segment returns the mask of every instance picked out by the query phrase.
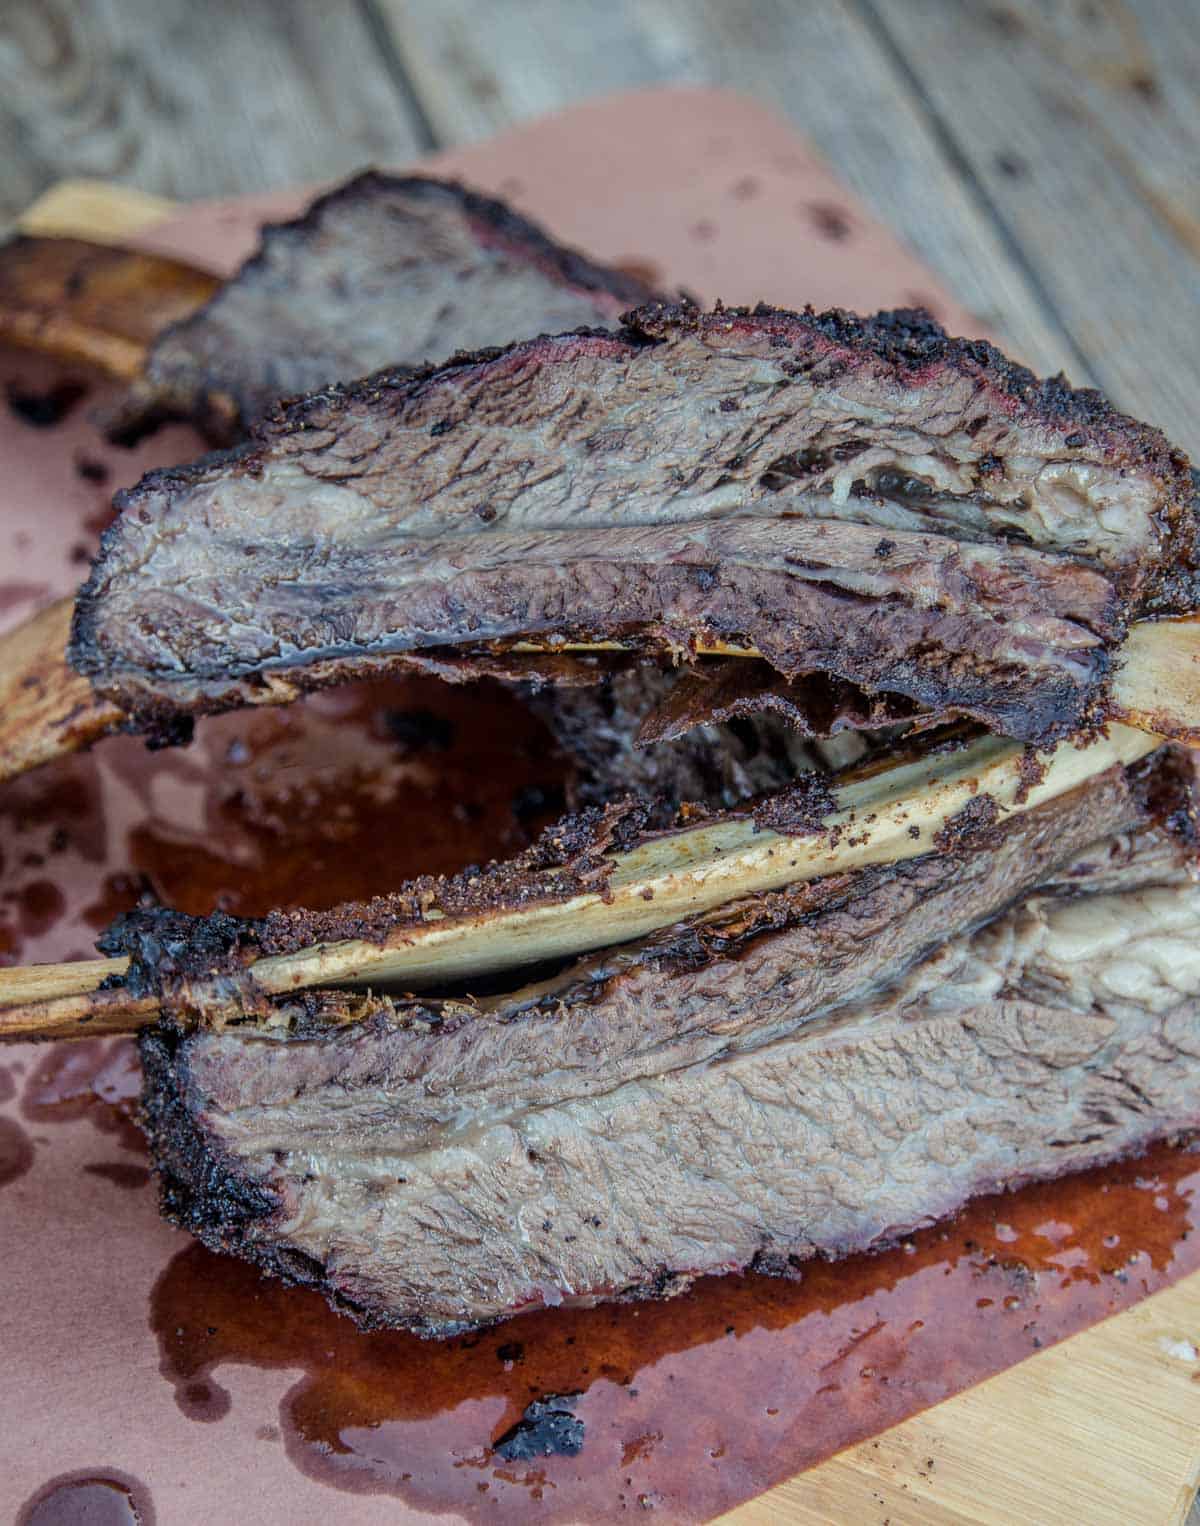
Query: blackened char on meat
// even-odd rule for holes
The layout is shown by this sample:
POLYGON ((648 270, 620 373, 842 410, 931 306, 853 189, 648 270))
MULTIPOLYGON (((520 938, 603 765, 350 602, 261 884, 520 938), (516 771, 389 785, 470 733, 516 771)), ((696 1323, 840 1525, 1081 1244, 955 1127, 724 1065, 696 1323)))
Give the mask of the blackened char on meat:
MULTIPOLYGON (((574 801, 592 807, 630 793, 653 802, 654 825, 671 826, 681 803, 698 804, 713 810, 726 810, 752 797, 787 787, 800 773, 821 765, 821 759, 791 717, 756 713, 733 717, 734 725, 723 725, 718 711, 699 701, 690 708, 686 724, 664 739, 644 735, 661 713, 674 705, 679 689, 691 689, 691 675, 642 664, 623 668, 588 686, 548 686, 525 697, 578 767, 572 787, 574 801)), ((716 666, 737 670, 764 666, 738 659, 715 659, 716 666)), ((738 684, 736 671, 728 682, 738 684)))
POLYGON ((654 824, 668 826, 682 804, 723 811, 755 797, 786 788, 807 771, 839 769, 886 745, 899 730, 923 726, 927 717, 907 700, 886 694, 871 698, 852 685, 815 675, 789 683, 758 660, 714 658, 672 671, 643 663, 595 673, 591 684, 523 686, 527 701, 578 765, 572 796, 580 805, 599 805, 631 793, 654 801, 654 824))
POLYGON ((145 1114, 167 1214, 213 1246, 246 1256, 291 1280, 313 1284, 361 1323, 445 1335, 537 1306, 676 1292, 697 1274, 782 1265, 884 1244, 955 1209, 970 1195, 1108 1159, 1200 1122, 1200 891, 1182 862, 1187 846, 1148 819, 1146 785, 1115 769, 1083 789, 1009 820, 990 847, 845 875, 761 898, 588 959, 537 986, 487 999, 372 999, 359 1024, 324 1032, 298 1008, 294 1026, 181 1035, 166 1025, 144 1034, 145 1114))
POLYGON ((483 650, 527 640, 619 641, 671 657, 711 643, 753 646, 786 679, 816 672, 938 712, 964 712, 1002 733, 1042 743, 1102 714, 1111 651, 1132 615, 1194 605, 1197 583, 1191 478, 1185 461, 1158 433, 1059 381, 1040 382, 983 343, 951 340, 920 315, 712 311, 658 304, 631 314, 620 333, 580 332, 520 343, 417 375, 393 372, 314 394, 262 422, 242 449, 148 477, 126 494, 78 605, 70 657, 102 693, 143 718, 263 701, 275 686, 321 685, 417 652, 483 650))
POLYGON ((453 354, 580 325, 613 325, 624 310, 654 295, 640 280, 561 246, 508 206, 449 181, 368 171, 315 200, 301 217, 264 228, 259 249, 202 309, 165 330, 152 344, 142 380, 119 415, 110 420, 110 432, 127 443, 168 417, 191 419, 218 444, 228 444, 274 404, 336 381, 349 381, 384 366, 420 366, 453 354))
POLYGON ((453 875, 421 875, 370 901, 344 903, 323 911, 303 909, 275 910, 258 919, 238 919, 223 913, 195 917, 158 906, 140 907, 117 918, 99 941, 101 952, 130 959, 119 989, 135 997, 155 994, 169 1012, 192 1017, 263 1010, 264 1000, 246 971, 254 960, 350 939, 382 944, 437 917, 448 919, 529 909, 565 901, 592 891, 604 895, 615 866, 614 854, 624 852, 641 840, 651 807, 648 802, 627 798, 568 815, 549 825, 529 848, 510 859, 467 867, 453 875))

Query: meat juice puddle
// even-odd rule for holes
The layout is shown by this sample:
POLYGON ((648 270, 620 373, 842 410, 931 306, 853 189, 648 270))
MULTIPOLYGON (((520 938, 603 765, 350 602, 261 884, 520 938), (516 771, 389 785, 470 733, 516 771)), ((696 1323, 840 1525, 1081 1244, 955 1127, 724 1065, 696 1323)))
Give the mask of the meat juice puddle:
POLYGON ((155 1526, 155 1513, 149 1493, 143 1484, 123 1473, 106 1471, 102 1473, 75 1472, 50 1480, 21 1508, 15 1526, 155 1526))
MULTIPOLYGON (((417 1510, 501 1521, 605 1519, 639 1507, 688 1521, 714 1514, 1163 1287, 1200 1264, 1200 1238, 1192 1234, 1200 1155, 1162 1145, 1136 1161, 973 1203, 959 1218, 883 1254, 805 1268, 797 1282, 750 1276, 701 1280, 681 1299, 528 1314, 487 1332, 438 1345, 399 1334, 363 1335, 309 1291, 286 1289, 242 1264, 189 1244, 160 1274, 149 1318, 179 1409, 202 1424, 245 1423, 310 1477, 339 1490, 395 1495, 417 1510), (221 1368, 237 1363, 301 1372, 272 1418, 237 1415, 220 1381, 221 1368)), ((0 787, 0 964, 90 955, 96 933, 147 889, 182 911, 258 914, 273 906, 325 906, 391 889, 405 877, 517 852, 560 809, 567 771, 538 724, 503 690, 412 679, 350 687, 291 708, 206 720, 192 749, 155 755, 127 737, 0 787)), ((39 1053, 21 1080, 20 1116, 0 1115, 0 1188, 24 1174, 36 1148, 27 1129, 83 1118, 109 1138, 121 1157, 85 1167, 118 1187, 146 1190, 149 1181, 134 1120, 138 1073, 129 1041, 92 1040, 39 1053)), ((103 1505, 112 1521, 148 1521, 149 1497, 109 1469, 52 1479, 25 1507, 26 1523, 79 1520, 103 1505)), ((0 1065, 0 1106, 14 1100, 16 1076, 0 1065)))
POLYGON ((530 1313, 473 1336, 435 1344, 402 1334, 362 1335, 311 1291, 289 1289, 195 1244, 171 1261, 152 1294, 152 1323, 179 1408, 201 1422, 220 1421, 230 1410, 219 1370, 236 1362, 303 1371, 280 1402, 279 1433, 288 1455, 302 1473, 343 1490, 393 1494, 415 1509, 492 1520, 602 1520, 640 1506, 683 1521, 707 1518, 1165 1286, 1200 1263, 1200 1241, 1193 1234, 1200 1154, 1162 1145, 1136 1161, 977 1201, 951 1224, 922 1231, 894 1250, 806 1268, 797 1282, 756 1276, 702 1279, 682 1299, 530 1313), (581 1449, 513 1461, 493 1450, 537 1401, 565 1409, 581 1426, 581 1449))
MULTIPOLYGON (((305 1475, 340 1490, 392 1494, 416 1509, 500 1520, 602 1519, 635 1507, 686 1520, 714 1514, 1146 1295, 1200 1264, 1200 1240, 1191 1235, 1200 1156, 1165 1145, 1134 1162, 975 1202, 957 1219, 884 1254, 806 1268, 795 1283, 753 1276, 702 1280, 682 1299, 528 1314, 485 1333, 438 1345, 399 1334, 363 1335, 310 1291, 287 1289, 244 1265, 191 1244, 174 1258, 156 1283, 149 1318, 180 1410, 206 1424, 230 1414, 219 1372, 230 1363, 303 1372, 282 1399, 276 1425, 257 1425, 305 1475), (539 1400, 571 1418, 579 1451, 504 1457, 494 1450, 539 1400)), ((145 886, 184 909, 243 911, 369 895, 416 871, 517 850, 556 806, 565 781, 529 718, 498 690, 475 693, 417 681, 348 689, 303 707, 206 723, 197 751, 155 756, 122 739, 0 792, 9 861, 0 885, 4 905, 23 907, 22 874, 36 872, 53 913, 45 923, 11 919, 12 951, 82 947, 145 886)), ((84 1117, 124 1149, 141 1146, 132 1118, 139 1076, 129 1040, 90 1040, 45 1050, 23 1080, 21 1115, 34 1126, 84 1117)), ((146 1170, 136 1157, 104 1166, 117 1185, 144 1186, 146 1170)), ((537 1427, 527 1428, 534 1453, 545 1441, 537 1427)))

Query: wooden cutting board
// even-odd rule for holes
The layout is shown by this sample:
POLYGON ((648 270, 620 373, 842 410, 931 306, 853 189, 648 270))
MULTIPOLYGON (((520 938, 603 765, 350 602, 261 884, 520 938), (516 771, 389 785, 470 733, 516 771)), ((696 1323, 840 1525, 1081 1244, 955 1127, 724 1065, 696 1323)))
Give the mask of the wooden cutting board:
MULTIPOLYGON (((1197 1273, 1127 1311, 785 1482, 722 1519, 744 1523, 785 1521, 814 1526, 890 1522, 892 1526, 1017 1526, 1085 1522, 1092 1526, 1172 1526, 1185 1520, 1200 1477, 1200 1278, 1197 1273)), ((27 212, 21 225, 30 233, 69 234, 117 243, 139 237, 177 211, 173 204, 129 189, 91 181, 69 181, 52 188, 27 212)), ((883 258, 921 268, 889 240, 883 258)), ((670 272, 702 289, 704 273, 670 272)), ((584 235, 558 220, 555 230, 584 243, 584 235)), ((348 1498, 333 1506, 342 1519, 354 1514, 348 1498)), ((604 258, 614 255, 592 236, 591 244, 604 258)))

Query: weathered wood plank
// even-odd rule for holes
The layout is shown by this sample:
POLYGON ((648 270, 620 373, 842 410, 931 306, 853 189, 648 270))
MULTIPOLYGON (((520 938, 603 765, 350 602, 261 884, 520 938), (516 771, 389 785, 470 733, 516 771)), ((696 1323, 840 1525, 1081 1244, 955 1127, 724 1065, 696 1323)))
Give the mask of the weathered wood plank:
POLYGON ((51 182, 68 175, 104 175, 163 195, 195 197, 267 188, 341 175, 371 161, 404 162, 428 145, 421 121, 403 96, 378 40, 357 6, 273 6, 223 0, 10 0, 0 10, 0 225, 8 222, 51 182))
POLYGON ((448 143, 472 141, 513 123, 595 93, 651 83, 693 81, 738 88, 777 106, 820 148, 844 180, 911 244, 969 307, 1003 334, 1012 349, 1041 371, 1065 367, 1082 380, 1078 358, 979 199, 966 187, 919 105, 912 101, 895 61, 850 0, 807 6, 776 0, 532 0, 499 6, 488 0, 372 0, 389 28, 418 98, 440 139, 448 143))
POLYGON ((1194 329, 1200 294, 1200 113, 1197 108, 1200 49, 1194 0, 1071 0, 1051 6, 1028 0, 862 0, 931 110, 953 135, 972 174, 1013 236, 1078 348, 1088 355, 1099 384, 1122 406, 1159 424, 1193 454, 1200 454, 1194 329))

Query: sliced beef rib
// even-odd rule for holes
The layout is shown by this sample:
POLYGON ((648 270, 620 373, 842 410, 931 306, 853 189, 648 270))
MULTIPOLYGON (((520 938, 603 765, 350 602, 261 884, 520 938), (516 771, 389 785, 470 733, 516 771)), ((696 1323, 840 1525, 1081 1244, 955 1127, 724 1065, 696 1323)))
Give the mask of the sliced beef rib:
POLYGON ((477 1000, 360 998, 361 1020, 331 1031, 320 1021, 348 998, 331 991, 278 1007, 275 1026, 182 1035, 165 1025, 144 1034, 145 1114, 167 1214, 213 1246, 242 1254, 293 1280, 315 1284, 363 1324, 445 1335, 537 1306, 676 1291, 696 1274, 786 1264, 883 1244, 958 1207, 969 1195, 1107 1159, 1200 1122, 1200 891, 1183 866, 1184 846, 1147 817, 1145 783, 1115 769, 1083 789, 1007 822, 984 851, 931 856, 762 898, 594 957, 522 991, 477 1000))
POLYGON ((950 340, 922 316, 719 311, 652 305, 631 316, 625 330, 536 339, 415 376, 395 371, 312 395, 263 422, 242 449, 148 477, 127 493, 79 601, 70 656, 100 691, 146 721, 265 700, 437 651, 482 651, 524 642, 618 642, 669 657, 706 645, 756 649, 785 678, 816 672, 938 712, 962 712, 1007 735, 1044 742, 1103 714, 1111 654, 1132 615, 1194 607, 1196 571, 1191 477, 1184 459, 1155 431, 1114 413, 1096 394, 1037 380, 983 343, 950 340))
POLYGON ((581 325, 614 324, 621 312, 653 295, 641 280, 564 248, 505 204, 444 180, 367 171, 314 201, 300 218, 264 228, 259 249, 201 310, 168 328, 152 343, 143 378, 109 430, 127 442, 169 416, 193 420, 218 443, 227 443, 279 401, 386 366, 419 366, 464 351, 581 325))

